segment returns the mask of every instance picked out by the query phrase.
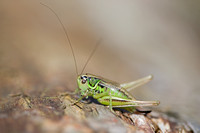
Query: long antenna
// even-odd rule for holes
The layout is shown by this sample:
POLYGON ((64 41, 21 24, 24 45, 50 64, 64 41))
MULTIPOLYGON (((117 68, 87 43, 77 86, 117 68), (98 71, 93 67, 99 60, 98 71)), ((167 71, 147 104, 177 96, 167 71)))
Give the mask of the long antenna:
POLYGON ((93 50, 87 60, 81 72, 81 74, 82 74, 86 67, 91 58, 95 52, 97 48, 102 41, 102 38, 100 38, 97 42, 93 50))
POLYGON ((74 52, 71 41, 69 38, 68 32, 67 31, 61 20, 57 14, 53 9, 46 5, 42 3, 39 3, 42 5, 46 7, 51 11, 52 11, 55 16, 56 16, 64 31, 66 37, 69 43, 70 47, 71 48, 74 60, 76 69, 76 73, 78 77, 78 71, 77 64, 74 52))

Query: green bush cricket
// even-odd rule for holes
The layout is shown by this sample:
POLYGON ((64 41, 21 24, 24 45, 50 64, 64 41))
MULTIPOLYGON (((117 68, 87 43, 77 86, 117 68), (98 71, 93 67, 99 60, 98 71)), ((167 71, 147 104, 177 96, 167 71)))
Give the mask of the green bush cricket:
POLYGON ((57 14, 48 6, 41 3, 43 5, 52 11, 55 16, 56 16, 64 31, 72 52, 77 74, 77 79, 78 89, 74 92, 79 92, 81 96, 74 104, 78 102, 84 98, 92 97, 98 101, 100 103, 109 107, 109 109, 114 113, 113 108, 122 108, 129 111, 133 111, 137 108, 135 107, 151 106, 155 106, 159 105, 160 101, 140 101, 135 99, 129 92, 129 91, 149 82, 152 78, 154 76, 150 75, 148 76, 132 82, 121 84, 112 81, 99 76, 98 76, 91 74, 82 74, 89 61, 94 53, 96 48, 100 44, 101 40, 97 43, 95 48, 87 60, 85 65, 84 66, 82 71, 79 75, 78 72, 76 60, 73 48, 66 29, 57 14))

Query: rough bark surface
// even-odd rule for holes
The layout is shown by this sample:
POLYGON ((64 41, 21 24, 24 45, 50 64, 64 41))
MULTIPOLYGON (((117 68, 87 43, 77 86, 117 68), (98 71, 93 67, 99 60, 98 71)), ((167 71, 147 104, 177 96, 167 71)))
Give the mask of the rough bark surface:
POLYGON ((102 133, 106 132, 117 133, 133 132, 140 133, 155 133, 153 132, 159 133, 163 132, 164 133, 168 132, 179 133, 190 133, 195 132, 186 122, 182 122, 176 118, 157 111, 153 111, 147 114, 137 113, 129 113, 117 110, 115 112, 116 114, 111 113, 111 111, 106 107, 102 105, 91 102, 91 103, 80 102, 74 105, 71 104, 75 102, 75 98, 73 95, 65 94, 60 95, 57 97, 33 97, 23 94, 19 94, 17 95, 13 95, 8 98, 0 100, 0 127, 1 133, 23 133, 21 132, 31 133, 35 132, 40 133, 56 133, 54 132, 63 133, 89 133, 98 132, 102 133))

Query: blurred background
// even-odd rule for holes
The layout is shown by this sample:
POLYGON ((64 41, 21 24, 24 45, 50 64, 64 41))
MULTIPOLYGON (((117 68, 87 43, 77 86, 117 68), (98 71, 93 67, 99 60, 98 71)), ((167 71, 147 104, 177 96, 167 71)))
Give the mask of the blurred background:
POLYGON ((161 1, 157 0, 152 1, 146 0, 142 1, 138 0, 117 1, 113 0, 107 1, 70 1, 62 0, 58 1, 48 0, 42 1, 9 0, 5 1, 0 1, 0 96, 2 100, 10 94, 18 93, 22 90, 32 96, 36 96, 45 91, 49 92, 49 95, 56 95, 56 93, 50 94, 51 90, 56 90, 57 92, 74 91, 76 87, 76 73, 72 53, 63 31, 55 16, 46 8, 39 3, 44 3, 51 7, 59 16, 66 27, 73 45, 80 73, 88 57, 94 48, 98 39, 102 37, 103 41, 88 64, 86 68, 85 72, 96 74, 120 83, 132 81, 141 78, 150 74, 154 74, 154 79, 150 83, 131 92, 137 99, 144 100, 160 100, 161 104, 158 108, 163 111, 170 112, 183 119, 198 125, 200 124, 200 119, 199 108, 200 100, 199 96, 200 92, 200 42, 199 38, 200 32, 200 2, 196 0, 191 1, 183 0, 165 0, 161 1))

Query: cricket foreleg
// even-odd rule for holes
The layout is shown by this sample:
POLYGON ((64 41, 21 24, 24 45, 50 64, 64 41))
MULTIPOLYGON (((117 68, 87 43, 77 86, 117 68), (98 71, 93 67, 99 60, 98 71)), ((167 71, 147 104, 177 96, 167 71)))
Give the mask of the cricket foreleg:
POLYGON ((145 77, 132 82, 121 84, 120 85, 120 86, 128 91, 129 91, 138 87, 149 82, 151 79, 152 81, 153 76, 151 75, 145 77))
POLYGON ((74 105, 80 101, 84 98, 88 96, 88 94, 81 96, 80 98, 71 104, 72 105, 74 105))

